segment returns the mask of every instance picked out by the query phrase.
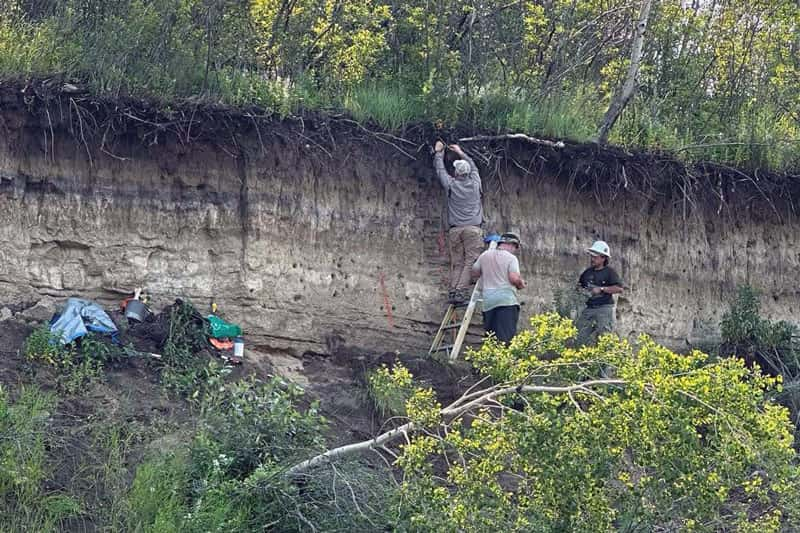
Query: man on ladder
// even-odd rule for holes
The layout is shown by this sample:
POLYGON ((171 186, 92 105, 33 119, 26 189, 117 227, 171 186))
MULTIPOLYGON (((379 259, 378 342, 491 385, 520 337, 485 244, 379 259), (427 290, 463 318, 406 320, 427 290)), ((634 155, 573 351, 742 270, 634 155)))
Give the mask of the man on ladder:
POLYGON ((480 175, 474 162, 457 144, 448 146, 460 158, 454 162, 454 175, 450 175, 444 164, 445 145, 440 141, 436 141, 435 146, 434 166, 439 180, 447 195, 448 227, 448 239, 451 267, 450 285, 448 296, 450 303, 460 303, 469 299, 470 275, 470 267, 483 249, 482 231, 483 215, 481 199, 482 187, 480 175))
POLYGON ((520 238, 517 234, 509 232, 502 235, 497 248, 487 250, 481 254, 472 267, 472 275, 474 279, 481 278, 482 306, 484 328, 487 334, 493 333, 498 340, 507 343, 516 335, 520 306, 516 290, 526 288, 526 283, 520 274, 519 262, 516 256, 521 246, 520 238))

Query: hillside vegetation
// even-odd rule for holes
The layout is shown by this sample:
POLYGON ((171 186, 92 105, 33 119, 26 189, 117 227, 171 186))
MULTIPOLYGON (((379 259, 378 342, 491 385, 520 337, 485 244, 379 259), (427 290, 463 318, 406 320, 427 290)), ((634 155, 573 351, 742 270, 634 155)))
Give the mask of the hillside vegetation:
POLYGON ((635 92, 610 130, 609 142, 651 150, 670 150, 689 160, 707 159, 749 168, 797 169, 800 134, 800 5, 790 0, 688 2, 599 0, 384 1, 380 0, 150 0, 3 0, 0 4, 0 75, 7 77, 62 75, 88 84, 96 94, 159 97, 165 100, 188 97, 237 105, 254 104, 286 115, 301 107, 347 111, 360 121, 373 120, 389 130, 400 131, 410 122, 456 123, 499 131, 513 130, 584 141, 597 138, 607 108, 635 73, 635 92), (640 21, 647 23, 640 41, 636 39, 640 21))
MULTIPOLYGON (((576 330, 570 320, 555 313, 539 314, 507 347, 491 339, 465 356, 474 370, 401 356, 367 358, 352 382, 335 390, 372 409, 380 427, 364 430, 366 441, 341 445, 343 424, 329 419, 331 398, 312 398, 290 381, 248 368, 243 372, 212 358, 194 309, 186 301, 166 309, 152 322, 122 328, 119 345, 95 335, 61 347, 45 325, 35 328, 10 320, 0 330, 4 347, 23 346, 0 357, 0 517, 4 531, 233 531, 414 531, 425 532, 794 531, 800 526, 800 474, 790 413, 797 415, 795 368, 771 377, 737 357, 719 355, 736 346, 752 364, 787 365, 797 361, 791 327, 760 318, 756 293, 744 288, 723 320, 726 346, 679 355, 642 336, 633 343, 607 334, 595 346, 571 347, 576 330), (440 379, 455 369, 469 376, 453 381, 455 396, 440 379)), ((358 358, 351 357, 326 364, 353 364, 358 358)))

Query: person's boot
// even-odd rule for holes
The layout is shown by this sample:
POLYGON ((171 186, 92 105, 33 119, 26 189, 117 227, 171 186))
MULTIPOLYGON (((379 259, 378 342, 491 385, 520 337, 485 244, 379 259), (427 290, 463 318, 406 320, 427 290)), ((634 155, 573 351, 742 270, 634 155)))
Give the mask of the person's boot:
POLYGON ((449 291, 448 296, 448 303, 457 305, 465 302, 465 297, 464 299, 463 293, 460 289, 457 289, 449 291))

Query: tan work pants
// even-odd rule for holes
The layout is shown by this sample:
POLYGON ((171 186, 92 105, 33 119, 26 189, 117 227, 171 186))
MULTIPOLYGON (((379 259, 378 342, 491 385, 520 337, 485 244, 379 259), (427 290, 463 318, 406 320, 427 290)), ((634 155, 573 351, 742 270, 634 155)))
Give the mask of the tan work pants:
POLYGON ((481 228, 477 226, 456 226, 449 229, 448 237, 451 265, 450 290, 467 289, 471 284, 470 271, 473 264, 484 249, 483 237, 481 228))

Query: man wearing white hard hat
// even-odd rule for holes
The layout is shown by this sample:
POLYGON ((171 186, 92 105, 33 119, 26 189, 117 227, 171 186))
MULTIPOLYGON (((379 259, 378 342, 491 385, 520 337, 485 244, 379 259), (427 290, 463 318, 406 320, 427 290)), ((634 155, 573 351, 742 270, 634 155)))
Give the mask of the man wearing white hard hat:
POLYGON ((614 324, 614 304, 613 295, 623 292, 622 281, 617 272, 607 265, 611 256, 609 247, 606 242, 598 240, 593 243, 591 247, 586 250, 590 257, 590 266, 579 277, 578 285, 588 296, 586 307, 578 318, 576 326, 578 330, 577 339, 578 346, 596 342, 598 336, 604 333, 611 332, 614 324))
POLYGON ((444 159, 445 144, 438 140, 435 145, 434 167, 440 182, 447 194, 448 234, 451 268, 449 299, 453 303, 469 299, 469 289, 471 285, 470 272, 471 266, 483 250, 484 246, 481 226, 483 222, 482 197, 482 184, 478 170, 474 162, 458 145, 454 144, 447 147, 460 158, 454 162, 454 175, 450 175, 445 166, 444 159))

